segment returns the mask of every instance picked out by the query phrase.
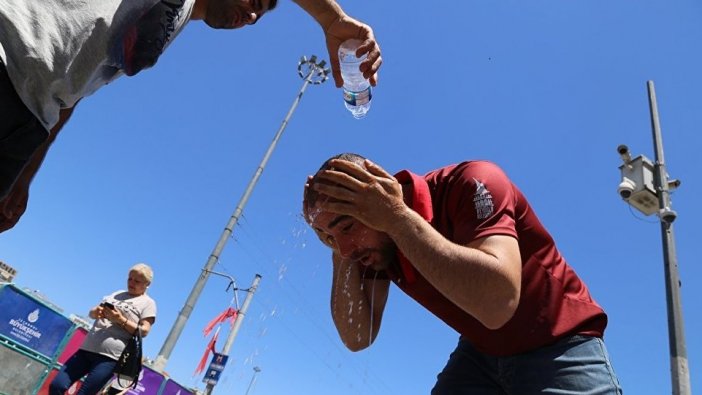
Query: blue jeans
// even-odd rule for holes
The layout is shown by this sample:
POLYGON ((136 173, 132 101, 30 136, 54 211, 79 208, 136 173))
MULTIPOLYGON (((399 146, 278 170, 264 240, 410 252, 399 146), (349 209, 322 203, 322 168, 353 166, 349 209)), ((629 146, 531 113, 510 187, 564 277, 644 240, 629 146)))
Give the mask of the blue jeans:
POLYGON ((117 361, 106 356, 82 350, 78 350, 65 364, 50 384, 49 395, 63 395, 73 383, 86 376, 84 381, 77 395, 94 395, 98 393, 112 377, 112 374, 117 361))
POLYGON ((534 351, 505 357, 496 357, 483 354, 474 349, 467 340, 460 340, 456 350, 452 353, 446 366, 438 376, 437 382, 431 393, 433 395, 521 395, 542 394, 576 395, 622 395, 622 390, 611 365, 604 343, 600 338, 576 335, 562 340, 555 344, 543 347, 534 351))

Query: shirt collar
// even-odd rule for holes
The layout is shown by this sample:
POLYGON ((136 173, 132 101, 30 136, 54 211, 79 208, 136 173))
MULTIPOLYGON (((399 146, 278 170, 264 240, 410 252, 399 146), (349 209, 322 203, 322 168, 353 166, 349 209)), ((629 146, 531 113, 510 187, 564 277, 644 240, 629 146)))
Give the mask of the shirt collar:
POLYGON ((433 209, 429 187, 424 177, 414 174, 407 170, 402 170, 394 176, 401 184, 410 186, 411 190, 411 194, 410 199, 405 198, 405 202, 416 212, 422 216, 426 221, 431 223, 433 219, 433 209))
MULTIPOLYGON (((409 186, 410 196, 405 196, 405 202, 416 212, 430 224, 433 219, 433 210, 429 188, 428 184, 424 178, 407 170, 402 170, 394 176, 400 184, 409 186)), ((405 280, 409 284, 413 284, 416 280, 415 270, 409 260, 398 250, 397 254, 399 261, 402 274, 405 280)))

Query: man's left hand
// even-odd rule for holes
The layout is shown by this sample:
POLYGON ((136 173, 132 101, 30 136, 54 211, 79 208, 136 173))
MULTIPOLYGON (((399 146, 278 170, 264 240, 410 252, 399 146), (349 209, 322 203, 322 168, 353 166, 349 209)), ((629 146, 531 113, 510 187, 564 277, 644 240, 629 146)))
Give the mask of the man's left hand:
POLYGON ((349 161, 335 159, 330 164, 332 168, 319 173, 313 187, 316 191, 329 197, 329 199, 323 199, 318 203, 321 210, 354 217, 369 227, 387 233, 407 207, 403 200, 402 187, 396 179, 379 166, 368 160, 364 162, 365 168, 349 161))

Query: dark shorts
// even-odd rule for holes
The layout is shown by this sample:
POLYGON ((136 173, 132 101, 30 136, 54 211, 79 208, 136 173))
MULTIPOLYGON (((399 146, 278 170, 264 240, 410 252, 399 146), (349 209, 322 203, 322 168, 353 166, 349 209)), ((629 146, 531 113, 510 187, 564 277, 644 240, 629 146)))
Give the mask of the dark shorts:
POLYGON ((31 158, 33 154, 49 136, 48 132, 22 101, 16 92, 9 78, 4 64, 0 60, 0 199, 6 197, 17 179, 31 158))

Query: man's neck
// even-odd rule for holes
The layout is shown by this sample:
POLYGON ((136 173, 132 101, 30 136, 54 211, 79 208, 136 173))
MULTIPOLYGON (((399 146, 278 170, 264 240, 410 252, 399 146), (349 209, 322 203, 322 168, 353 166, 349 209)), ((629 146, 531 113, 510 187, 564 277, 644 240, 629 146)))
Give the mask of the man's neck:
POLYGON ((190 20, 201 20, 205 17, 208 4, 208 0, 195 0, 195 1, 191 15, 190 20))

